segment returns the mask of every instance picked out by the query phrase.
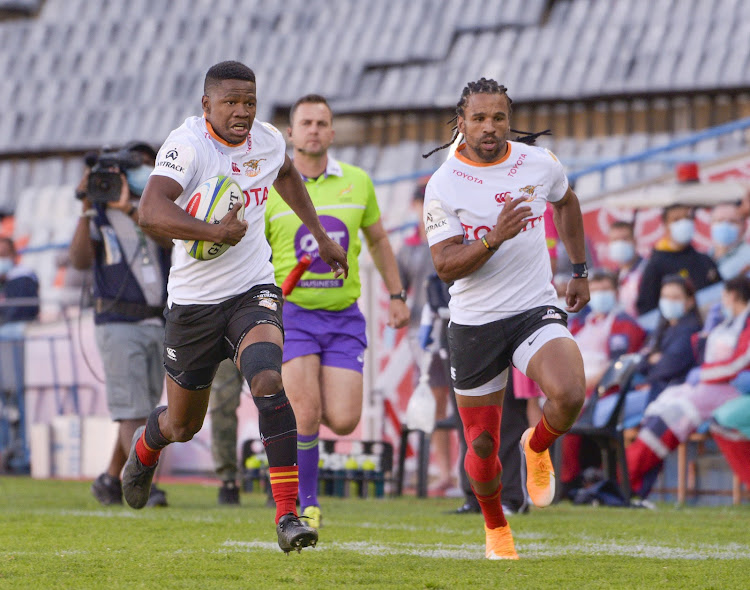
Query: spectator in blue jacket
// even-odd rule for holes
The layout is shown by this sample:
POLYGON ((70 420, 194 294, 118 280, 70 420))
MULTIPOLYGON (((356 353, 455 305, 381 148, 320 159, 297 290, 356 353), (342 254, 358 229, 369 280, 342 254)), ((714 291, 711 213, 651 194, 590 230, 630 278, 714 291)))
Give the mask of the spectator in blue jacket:
POLYGON ((16 264, 17 252, 13 240, 7 237, 0 237, 0 325, 16 322, 35 320, 39 313, 39 281, 34 272, 30 269, 16 264), (23 299, 24 301, 14 304, 13 299, 23 299))

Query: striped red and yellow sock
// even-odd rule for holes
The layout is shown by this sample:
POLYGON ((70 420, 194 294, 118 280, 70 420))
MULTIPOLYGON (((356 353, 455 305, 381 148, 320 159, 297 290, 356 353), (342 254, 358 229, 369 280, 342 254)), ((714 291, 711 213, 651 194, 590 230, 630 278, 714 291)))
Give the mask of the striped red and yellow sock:
POLYGON ((529 446, 531 450, 537 453, 540 453, 548 449, 554 442, 558 438, 563 435, 567 431, 559 431, 550 426, 544 414, 536 426, 529 441, 529 446))
POLYGON ((297 464, 292 466, 272 467, 269 468, 271 488, 274 500, 276 504, 276 524, 283 515, 290 513, 297 515, 296 508, 296 503, 299 481, 297 464))

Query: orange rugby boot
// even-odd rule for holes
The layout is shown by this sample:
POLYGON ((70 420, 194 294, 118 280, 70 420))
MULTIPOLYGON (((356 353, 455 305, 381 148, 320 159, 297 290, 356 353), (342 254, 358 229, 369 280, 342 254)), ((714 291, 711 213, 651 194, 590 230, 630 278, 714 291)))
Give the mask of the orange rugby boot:
POLYGON ((551 504, 555 495, 555 476, 549 449, 537 454, 528 445, 535 428, 531 427, 524 432, 520 442, 526 465, 526 486, 530 499, 536 507, 545 507, 551 504))
POLYGON ((485 526, 486 538, 486 558, 492 560, 518 560, 519 557, 515 549, 511 530, 509 524, 495 529, 490 529, 485 526))

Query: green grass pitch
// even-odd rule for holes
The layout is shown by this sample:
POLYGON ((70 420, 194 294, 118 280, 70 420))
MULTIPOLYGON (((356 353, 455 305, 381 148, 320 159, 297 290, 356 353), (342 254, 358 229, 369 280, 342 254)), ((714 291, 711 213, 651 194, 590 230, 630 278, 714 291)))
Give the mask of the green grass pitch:
POLYGON ((523 589, 634 588, 750 589, 750 506, 678 509, 662 504, 657 511, 575 507, 565 504, 510 518, 520 562, 491 562, 483 559, 484 539, 481 516, 445 514, 460 503, 456 499, 323 499, 324 522, 318 547, 285 556, 277 547, 272 510, 265 507, 261 494, 243 494, 241 507, 217 507, 215 487, 190 484, 164 484, 171 507, 136 511, 123 507, 102 508, 92 497, 87 482, 36 481, 26 478, 0 477, 0 589, 63 589, 173 588, 177 589, 276 588, 413 588, 417 589, 492 588, 523 589))

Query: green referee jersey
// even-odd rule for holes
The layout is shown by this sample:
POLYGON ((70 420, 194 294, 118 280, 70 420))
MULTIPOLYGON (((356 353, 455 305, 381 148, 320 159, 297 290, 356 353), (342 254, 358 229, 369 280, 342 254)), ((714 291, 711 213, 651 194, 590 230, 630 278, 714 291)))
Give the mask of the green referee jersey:
POLYGON ((266 236, 272 249, 276 283, 280 286, 286 277, 305 253, 312 254, 313 261, 308 271, 304 273, 288 300, 307 309, 341 310, 350 306, 359 298, 361 290, 358 260, 362 245, 358 231, 375 223, 381 217, 372 181, 362 169, 336 161, 329 156, 325 173, 316 179, 305 179, 305 184, 322 224, 328 235, 346 250, 349 267, 348 279, 336 278, 328 265, 318 257, 318 246, 311 233, 275 190, 270 191, 265 212, 266 236))

